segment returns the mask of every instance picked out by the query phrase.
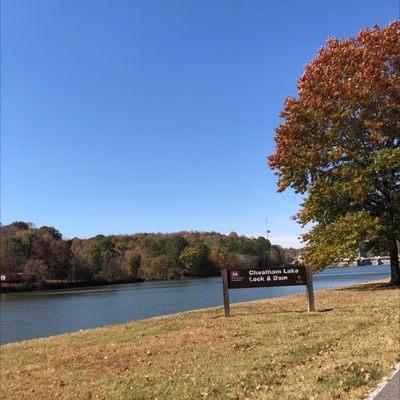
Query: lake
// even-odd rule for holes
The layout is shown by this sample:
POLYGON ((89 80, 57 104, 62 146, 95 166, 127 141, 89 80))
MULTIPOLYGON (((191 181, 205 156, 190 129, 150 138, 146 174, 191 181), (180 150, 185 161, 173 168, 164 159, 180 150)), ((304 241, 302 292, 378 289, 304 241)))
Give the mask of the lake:
MULTIPOLYGON (((4 293, 0 295, 1 304, 0 325, 0 343, 7 343, 103 326, 137 320, 184 311, 222 305, 221 277, 210 277, 170 281, 163 281, 123 284, 85 288, 13 293, 4 293)), ((314 290, 330 288, 390 277, 390 267, 386 265, 342 268, 331 268, 314 275, 314 290)), ((230 290, 231 303, 261 299, 305 292, 305 286, 282 287, 230 290)), ((304 308, 308 307, 305 298, 304 308)), ((318 296, 315 303, 318 307, 318 296)))

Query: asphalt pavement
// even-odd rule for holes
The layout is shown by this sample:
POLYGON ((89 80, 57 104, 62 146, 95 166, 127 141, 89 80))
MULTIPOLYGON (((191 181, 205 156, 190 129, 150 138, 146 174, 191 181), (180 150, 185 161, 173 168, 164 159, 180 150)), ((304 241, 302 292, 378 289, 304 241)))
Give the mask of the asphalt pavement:
POLYGON ((397 370, 397 371, 385 385, 381 391, 374 397, 373 396, 373 400, 399 400, 400 398, 400 370, 397 370))

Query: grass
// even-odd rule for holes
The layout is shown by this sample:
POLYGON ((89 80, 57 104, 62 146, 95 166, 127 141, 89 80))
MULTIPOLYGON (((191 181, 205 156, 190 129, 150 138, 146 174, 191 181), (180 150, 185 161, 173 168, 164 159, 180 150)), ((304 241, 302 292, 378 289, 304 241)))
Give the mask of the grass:
POLYGON ((383 283, 371 283, 345 288, 316 292, 317 313, 306 313, 305 295, 299 295, 240 304, 231 306, 232 317, 224 319, 222 308, 216 308, 158 318, 1 346, 1 399, 174 399, 263 399, 267 400, 305 399, 362 399, 389 373, 400 357, 399 350, 400 330, 399 321, 400 291, 383 283))

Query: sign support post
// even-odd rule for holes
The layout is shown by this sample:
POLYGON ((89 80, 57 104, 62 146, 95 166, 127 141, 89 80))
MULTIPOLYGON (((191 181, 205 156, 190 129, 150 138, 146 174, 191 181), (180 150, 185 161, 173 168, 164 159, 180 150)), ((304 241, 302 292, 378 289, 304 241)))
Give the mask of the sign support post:
POLYGON ((310 266, 306 266, 306 288, 307 294, 308 308, 308 312, 315 311, 314 297, 313 282, 311 267, 310 266))
POLYGON ((223 295, 224 307, 225 317, 229 317, 230 315, 230 308, 229 297, 228 278, 228 274, 226 269, 222 269, 224 270, 221 270, 222 279, 223 287, 223 295))

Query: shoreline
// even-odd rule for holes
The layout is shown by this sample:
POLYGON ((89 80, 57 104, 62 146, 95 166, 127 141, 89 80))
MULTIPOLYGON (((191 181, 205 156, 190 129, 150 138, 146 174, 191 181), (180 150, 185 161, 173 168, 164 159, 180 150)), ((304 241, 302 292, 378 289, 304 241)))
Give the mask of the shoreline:
MULTIPOLYGON (((88 288, 102 286, 110 286, 131 283, 156 282, 172 281, 175 280, 180 281, 188 279, 206 278, 210 277, 221 276, 213 274, 213 275, 202 276, 186 277, 178 279, 147 280, 140 278, 136 278, 111 281, 104 281, 70 282, 62 282, 58 283, 52 282, 34 282, 27 288, 25 283, 15 284, 19 286, 11 286, 12 284, 0 282, 0 294, 5 293, 16 293, 31 292, 53 290, 58 290, 80 288, 88 288)), ((359 266, 357 265, 340 265, 326 268, 325 270, 336 268, 340 269, 364 267, 366 266, 377 267, 388 265, 384 263, 380 265, 375 265, 371 264, 359 266)))
POLYGON ((144 279, 132 278, 133 279, 128 279, 113 281, 99 281, 77 282, 62 282, 58 283, 54 282, 34 282, 27 287, 25 283, 17 284, 19 286, 14 286, 13 284, 3 283, 0 284, 0 293, 12 293, 31 292, 53 290, 57 290, 79 288, 85 288, 101 286, 107 286, 130 283, 137 283, 144 282, 144 279), (4 285, 8 285, 5 288, 4 285))
POLYGON ((95 398, 112 399, 139 398, 144 400, 168 398, 179 400, 244 398, 276 400, 295 396, 300 399, 364 398, 382 381, 398 360, 397 345, 400 336, 398 303, 400 291, 388 285, 388 280, 384 279, 318 291, 316 295, 316 312, 307 312, 305 296, 300 294, 232 304, 232 317, 225 318, 221 306, 188 311, 131 322, 2 345, 2 385, 0 389, 1 398, 13 399, 62 398, 95 398))
POLYGON ((36 292, 52 290, 59 290, 79 288, 88 288, 102 286, 109 286, 126 284, 131 283, 158 282, 179 281, 183 281, 189 279, 197 279, 213 277, 219 276, 221 275, 208 275, 206 276, 185 277, 178 279, 148 280, 137 278, 128 279, 112 281, 100 281, 78 282, 65 282, 59 283, 47 282, 39 283, 41 282, 36 282, 31 286, 27 288, 24 288, 25 284, 20 283, 20 287, 8 286, 9 284, 0 283, 0 294, 5 293, 13 293, 36 292), (5 288, 4 285, 8 285, 5 288))
POLYGON ((190 279, 198 279, 218 276, 220 275, 210 275, 206 276, 186 277, 178 279, 151 280, 147 280, 138 278, 122 280, 114 281, 103 281, 81 282, 76 282, 71 283, 67 282, 61 283, 56 283, 46 282, 41 285, 41 287, 32 286, 27 289, 22 287, 18 288, 14 287, 3 287, 4 284, 0 285, 0 293, 15 293, 34 292, 38 292, 52 290, 59 290, 79 288, 87 288, 103 286, 110 286, 126 284, 132 283, 159 282, 178 281, 182 281, 190 279))

